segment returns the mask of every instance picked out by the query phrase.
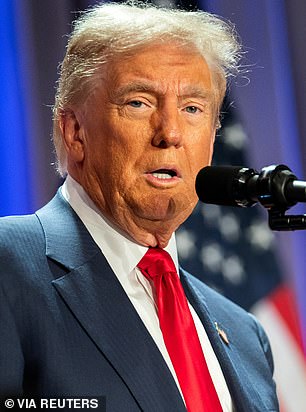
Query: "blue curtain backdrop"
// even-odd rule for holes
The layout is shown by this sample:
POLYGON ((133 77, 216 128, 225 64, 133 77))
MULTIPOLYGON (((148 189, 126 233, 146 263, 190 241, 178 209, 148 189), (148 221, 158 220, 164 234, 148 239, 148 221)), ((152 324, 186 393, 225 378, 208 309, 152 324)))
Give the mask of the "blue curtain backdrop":
POLYGON ((20 32, 22 28, 17 10, 15 1, 9 0, 2 0, 1 4, 0 23, 1 52, 0 55, 0 71, 1 75, 0 80, 0 128, 1 132, 0 143, 1 162, 0 185, 0 205, 1 215, 10 214, 31 212, 34 206, 33 201, 33 186, 30 157, 31 148, 30 131, 28 127, 28 121, 25 95, 27 86, 26 71, 23 62, 20 40, 20 32))

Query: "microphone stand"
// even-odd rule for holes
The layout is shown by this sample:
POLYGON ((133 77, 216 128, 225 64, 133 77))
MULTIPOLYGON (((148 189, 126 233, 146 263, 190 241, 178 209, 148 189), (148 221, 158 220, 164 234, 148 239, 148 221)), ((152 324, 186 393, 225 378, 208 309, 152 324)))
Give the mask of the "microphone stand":
POLYGON ((268 210, 269 220, 269 227, 273 230, 277 231, 306 230, 306 214, 302 215, 285 215, 286 211, 293 206, 299 201, 306 202, 305 189, 303 186, 299 192, 298 182, 296 185, 295 183, 296 177, 288 167, 284 165, 272 166, 264 167, 259 175, 256 183, 256 187, 258 191, 258 201, 268 210))
POLYGON ((273 208, 268 211, 269 219, 269 226, 272 230, 279 231, 301 230, 306 229, 306 214, 302 215, 285 215, 285 211, 279 210, 273 208))

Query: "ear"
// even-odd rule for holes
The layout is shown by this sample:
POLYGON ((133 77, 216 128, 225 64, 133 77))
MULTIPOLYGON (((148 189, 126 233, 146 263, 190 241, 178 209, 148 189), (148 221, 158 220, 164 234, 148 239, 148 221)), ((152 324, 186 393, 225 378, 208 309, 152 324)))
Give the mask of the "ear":
POLYGON ((61 115, 59 121, 59 126, 61 130, 62 135, 67 154, 68 162, 71 161, 74 163, 79 163, 83 161, 84 157, 84 142, 81 136, 80 124, 74 111, 70 110, 65 110, 61 115))

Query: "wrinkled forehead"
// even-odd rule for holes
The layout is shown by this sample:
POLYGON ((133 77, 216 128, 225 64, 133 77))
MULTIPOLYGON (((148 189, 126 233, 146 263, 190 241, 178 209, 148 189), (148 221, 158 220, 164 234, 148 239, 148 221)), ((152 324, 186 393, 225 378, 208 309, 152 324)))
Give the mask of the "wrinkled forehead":
POLYGON ((102 66, 97 74, 97 83, 102 80, 111 90, 118 89, 123 89, 131 92, 139 90, 148 91, 158 87, 160 93, 165 93, 168 88, 177 89, 178 94, 185 94, 189 93, 204 94, 214 93, 213 73, 206 60, 195 48, 189 48, 173 43, 153 43, 148 47, 144 47, 129 53, 113 56, 107 63, 102 66))

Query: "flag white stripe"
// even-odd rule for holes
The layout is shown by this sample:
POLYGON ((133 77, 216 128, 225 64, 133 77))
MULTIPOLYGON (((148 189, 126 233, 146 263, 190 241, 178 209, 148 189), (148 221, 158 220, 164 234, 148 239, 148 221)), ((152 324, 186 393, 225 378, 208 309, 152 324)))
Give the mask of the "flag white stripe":
POLYGON ((294 412, 306 410, 306 366, 305 361, 300 349, 293 337, 288 330, 287 326, 274 306, 268 301, 260 301, 252 308, 252 312, 262 324, 269 338, 271 344, 275 366, 275 372, 274 377, 276 382, 279 395, 286 412, 294 412))

